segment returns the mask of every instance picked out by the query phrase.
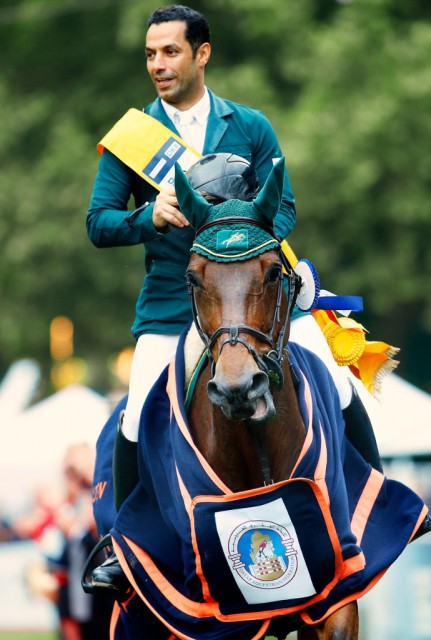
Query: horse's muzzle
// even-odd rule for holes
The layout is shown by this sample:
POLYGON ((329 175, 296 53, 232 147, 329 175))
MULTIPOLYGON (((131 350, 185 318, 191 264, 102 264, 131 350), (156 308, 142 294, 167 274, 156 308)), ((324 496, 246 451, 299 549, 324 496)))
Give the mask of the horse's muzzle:
POLYGON ((266 421, 275 415, 275 409, 269 386, 269 379, 267 374, 261 371, 254 372, 250 375, 244 376, 235 385, 229 384, 225 378, 216 371, 215 375, 208 383, 207 389, 209 398, 214 404, 219 406, 226 417, 234 422, 246 421, 259 422, 266 421))

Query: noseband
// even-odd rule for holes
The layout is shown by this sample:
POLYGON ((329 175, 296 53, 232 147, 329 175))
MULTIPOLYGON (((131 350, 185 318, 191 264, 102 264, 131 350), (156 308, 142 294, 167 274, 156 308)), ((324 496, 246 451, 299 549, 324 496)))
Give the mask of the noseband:
MULTIPOLYGON (((216 361, 212 352, 212 348, 219 337, 223 334, 229 334, 222 342, 219 347, 218 358, 226 344, 233 346, 239 343, 245 346, 254 359, 259 369, 267 374, 274 388, 279 389, 283 386, 284 380, 283 371, 284 349, 284 338, 288 321, 301 286, 301 278, 294 271, 287 258, 280 248, 279 252, 280 262, 286 271, 289 282, 289 297, 285 317, 275 342, 275 331, 280 319, 281 306, 283 287, 283 274, 281 270, 278 278, 277 295, 271 329, 268 334, 247 325, 220 325, 210 337, 205 333, 200 323, 194 287, 190 279, 187 281, 192 311, 193 319, 199 334, 205 345, 211 364, 213 376, 215 372, 216 361), (240 334, 248 334, 269 346, 270 350, 261 356, 252 345, 240 334)), ((259 221, 244 217, 228 217, 211 221, 199 228, 196 238, 205 230, 216 225, 230 225, 238 223, 257 226, 263 229, 279 242, 272 229, 259 221)))

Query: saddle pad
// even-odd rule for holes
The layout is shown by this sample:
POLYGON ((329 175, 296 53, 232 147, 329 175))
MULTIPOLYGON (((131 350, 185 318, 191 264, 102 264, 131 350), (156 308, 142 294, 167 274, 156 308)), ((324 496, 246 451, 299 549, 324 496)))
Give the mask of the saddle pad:
MULTIPOLYGON (((221 615, 215 614, 219 619, 226 620, 233 616, 237 619, 243 614, 253 613, 253 619, 267 617, 269 612, 276 610, 280 613, 292 613, 324 598, 338 580, 343 568, 342 552, 336 530, 326 501, 318 485, 310 480, 298 479, 267 487, 265 491, 246 492, 225 496, 199 496, 192 503, 192 534, 198 573, 203 584, 203 591, 206 601, 218 603, 221 615)), ((363 568, 363 557, 359 563, 363 568)))

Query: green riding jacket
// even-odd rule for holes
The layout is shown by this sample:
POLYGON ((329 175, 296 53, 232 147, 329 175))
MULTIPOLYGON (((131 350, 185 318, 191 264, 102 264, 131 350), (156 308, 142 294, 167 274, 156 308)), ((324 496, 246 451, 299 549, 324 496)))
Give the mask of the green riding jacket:
MULTIPOLYGON (((185 273, 190 257, 191 239, 172 232, 159 233, 152 223, 153 204, 158 191, 105 148, 101 158, 86 219, 88 236, 96 247, 126 246, 144 244, 145 275, 136 305, 136 315, 132 328, 132 332, 136 340, 142 333, 170 334, 179 333, 192 318, 185 279, 185 273), (132 195, 135 209, 127 209, 132 195)), ((203 154, 219 152, 231 152, 243 157, 253 165, 258 175, 259 184, 263 185, 273 165, 273 159, 283 155, 271 124, 262 113, 254 109, 219 98, 210 91, 211 105, 203 154)), ((286 237, 294 227, 296 219, 294 200, 288 175, 286 171, 282 204, 275 220, 275 230, 281 239, 286 237)), ((159 97, 143 110, 179 135, 164 109, 159 97)))

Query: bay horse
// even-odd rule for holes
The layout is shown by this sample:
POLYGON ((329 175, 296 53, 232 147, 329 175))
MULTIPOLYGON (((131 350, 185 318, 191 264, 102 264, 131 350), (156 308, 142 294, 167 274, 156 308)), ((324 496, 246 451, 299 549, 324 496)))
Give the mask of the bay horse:
MULTIPOLYGON (((259 367, 255 354, 261 357, 275 346, 268 339, 275 314, 278 282, 282 276, 280 257, 276 251, 270 251, 243 263, 240 268, 236 263, 217 263, 197 254, 192 255, 187 273, 188 280, 194 291, 196 310, 202 332, 208 337, 207 343, 211 351, 211 358, 198 379, 189 411, 189 422, 194 442, 214 470, 228 487, 237 492, 253 489, 268 483, 277 483, 290 478, 305 440, 305 428, 298 406, 295 389, 295 382, 286 352, 282 363, 283 385, 277 389, 272 388, 269 375, 259 367), (247 345, 242 339, 247 333, 247 345)), ((319 624, 298 629, 298 640, 358 640, 358 614, 356 601, 342 607, 319 624)), ((276 323, 273 338, 277 339, 288 311, 288 300, 283 294, 280 309, 280 320, 276 323)), ((276 618, 269 629, 269 635, 283 624, 276 618)))
MULTIPOLYGON (((115 607, 112 630, 119 621, 119 638, 141 637, 150 640, 170 639, 258 640, 269 634, 281 639, 294 630, 300 640, 357 640, 359 624, 357 601, 381 578, 415 534, 428 511, 421 498, 403 484, 389 479, 369 464, 345 435, 345 427, 337 392, 330 374, 318 357, 297 345, 288 343, 290 315, 302 282, 282 252, 272 222, 279 208, 283 188, 284 158, 277 162, 253 203, 233 199, 214 205, 193 189, 181 169, 176 167, 175 185, 178 204, 196 232, 186 276, 196 332, 205 357, 187 386, 184 361, 190 334, 183 333, 175 359, 156 382, 142 410, 138 449, 139 483, 116 515, 108 518, 113 548, 134 592, 126 603, 115 607)), ((100 469, 96 504, 100 522, 106 516, 112 467, 108 449, 104 460, 103 437, 99 446, 100 469)), ((118 413, 101 434, 112 441, 112 425, 118 421, 118 413)))
MULTIPOLYGON (((241 492, 284 481, 290 478, 304 445, 306 431, 297 400, 295 374, 290 364, 287 346, 290 316, 301 282, 284 256, 276 242, 260 253, 255 245, 270 240, 273 217, 278 210, 282 188, 280 181, 282 162, 272 170, 274 174, 262 190, 254 208, 264 214, 260 218, 250 219, 238 217, 238 201, 235 205, 235 215, 222 213, 211 220, 210 208, 200 196, 186 187, 179 171, 176 176, 177 195, 181 209, 198 230, 186 275, 189 289, 195 325, 208 353, 207 364, 198 378, 188 414, 190 429, 194 442, 213 470, 233 492, 241 492), (227 229, 238 229, 238 225, 258 229, 250 257, 237 259, 238 248, 217 258, 210 237, 227 229), (288 281, 287 294, 283 286, 283 277, 288 281)), ((354 601, 339 608, 322 622, 312 626, 299 626, 298 640, 358 640, 358 604, 354 601)), ((282 620, 275 618, 267 632, 284 633, 282 620)), ((238 230, 231 237, 239 239, 238 230)))

